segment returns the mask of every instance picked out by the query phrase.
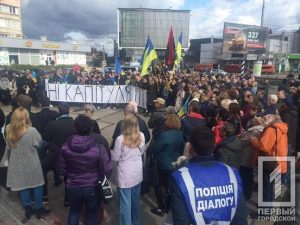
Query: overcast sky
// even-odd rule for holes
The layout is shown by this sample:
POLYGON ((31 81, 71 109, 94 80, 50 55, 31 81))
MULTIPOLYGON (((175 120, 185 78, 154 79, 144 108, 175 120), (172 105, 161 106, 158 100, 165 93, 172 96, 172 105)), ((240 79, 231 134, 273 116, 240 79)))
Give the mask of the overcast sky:
MULTIPOLYGON (((190 30, 190 38, 197 38, 214 36, 217 37, 222 37, 223 22, 231 22, 260 25, 260 20, 262 0, 155 0, 144 1, 132 0, 27 0, 21 0, 21 9, 23 24, 23 32, 29 38, 38 38, 41 36, 47 36, 49 40, 59 41, 64 40, 75 41, 79 43, 83 43, 100 48, 103 44, 106 50, 109 54, 113 54, 113 40, 116 39, 117 25, 117 7, 129 7, 133 8, 138 7, 184 9, 191 9, 190 30)), ((290 29, 298 29, 300 25, 300 5, 299 0, 266 0, 265 20, 264 24, 269 27, 274 31, 279 30, 283 25, 285 30, 290 29)))

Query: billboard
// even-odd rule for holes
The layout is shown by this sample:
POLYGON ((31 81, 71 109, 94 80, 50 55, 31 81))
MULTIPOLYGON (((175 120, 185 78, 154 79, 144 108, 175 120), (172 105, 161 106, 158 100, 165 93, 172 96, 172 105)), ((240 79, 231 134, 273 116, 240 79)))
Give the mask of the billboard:
POLYGON ((189 28, 190 10, 180 10, 158 9, 132 8, 118 8, 118 40, 119 48, 139 48, 144 49, 148 36, 149 35, 153 44, 156 49, 166 49, 168 40, 169 32, 171 27, 173 28, 175 44, 176 45, 181 32, 183 33, 183 39, 182 48, 188 48, 189 38, 189 28))
POLYGON ((268 29, 265 27, 256 26, 252 25, 237 24, 233 23, 224 23, 223 42, 223 53, 236 53, 245 54, 247 53, 260 54, 265 52, 266 40, 268 29))

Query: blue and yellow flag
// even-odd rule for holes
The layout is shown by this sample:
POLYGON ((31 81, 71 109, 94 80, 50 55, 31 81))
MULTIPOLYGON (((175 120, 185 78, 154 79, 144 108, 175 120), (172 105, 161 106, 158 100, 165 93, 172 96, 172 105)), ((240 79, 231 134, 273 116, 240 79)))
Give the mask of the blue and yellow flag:
POLYGON ((176 54, 176 58, 175 63, 176 65, 180 65, 181 58, 182 44, 182 31, 179 37, 178 44, 177 42, 176 54))
POLYGON ((182 107, 181 108, 178 112, 177 114, 179 118, 182 118, 188 111, 188 107, 191 96, 191 94, 186 100, 182 107))
POLYGON ((153 46, 152 42, 148 35, 147 45, 146 43, 145 49, 143 54, 142 63, 142 69, 141 76, 148 74, 148 69, 151 64, 152 61, 158 58, 157 54, 153 46))
POLYGON ((122 69, 118 59, 117 55, 115 55, 115 74, 119 75, 122 74, 122 69))

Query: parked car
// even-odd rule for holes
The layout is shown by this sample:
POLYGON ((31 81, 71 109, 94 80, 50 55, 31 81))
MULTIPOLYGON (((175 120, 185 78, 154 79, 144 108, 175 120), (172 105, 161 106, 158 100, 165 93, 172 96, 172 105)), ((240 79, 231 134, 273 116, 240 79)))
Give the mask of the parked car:
POLYGON ((210 75, 218 75, 219 74, 223 75, 227 75, 227 72, 223 71, 225 70, 219 69, 212 69, 210 73, 210 75))

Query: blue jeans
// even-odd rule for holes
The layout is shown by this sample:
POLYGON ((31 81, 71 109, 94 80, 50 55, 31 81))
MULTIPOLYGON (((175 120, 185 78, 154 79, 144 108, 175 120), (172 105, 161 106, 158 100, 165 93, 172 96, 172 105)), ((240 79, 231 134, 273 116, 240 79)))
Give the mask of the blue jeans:
POLYGON ((119 225, 140 225, 141 223, 141 213, 140 200, 140 196, 141 184, 139 184, 131 188, 118 188, 119 196, 120 211, 119 220, 119 225))
POLYGON ((39 209, 43 207, 43 186, 38 186, 38 187, 30 189, 27 189, 20 191, 20 193, 22 201, 24 207, 29 206, 31 206, 31 193, 30 195, 31 190, 33 191, 35 204, 35 209, 39 209))
POLYGON ((97 221, 97 217, 100 204, 100 203, 97 192, 96 187, 81 187, 83 188, 77 187, 79 188, 68 188, 68 194, 70 207, 68 221, 68 225, 78 225, 79 223, 81 209, 84 204, 85 207, 85 219, 86 225, 98 225, 97 221))

